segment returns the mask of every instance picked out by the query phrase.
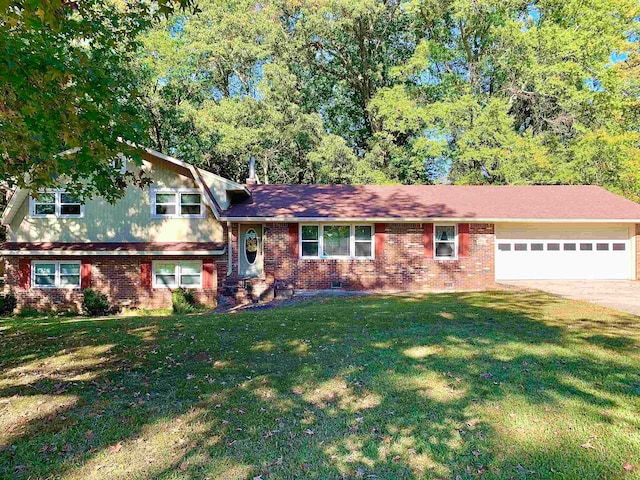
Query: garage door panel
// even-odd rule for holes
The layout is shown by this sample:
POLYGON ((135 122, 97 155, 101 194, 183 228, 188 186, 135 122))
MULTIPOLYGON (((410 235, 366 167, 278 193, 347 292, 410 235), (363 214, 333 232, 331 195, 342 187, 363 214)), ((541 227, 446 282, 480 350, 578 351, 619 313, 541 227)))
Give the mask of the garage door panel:
POLYGON ((509 226, 496 229, 496 280, 547 280, 610 279, 632 279, 632 245, 628 226, 604 225, 583 227, 567 226, 562 234, 561 225, 546 229, 537 225, 531 226, 509 226))

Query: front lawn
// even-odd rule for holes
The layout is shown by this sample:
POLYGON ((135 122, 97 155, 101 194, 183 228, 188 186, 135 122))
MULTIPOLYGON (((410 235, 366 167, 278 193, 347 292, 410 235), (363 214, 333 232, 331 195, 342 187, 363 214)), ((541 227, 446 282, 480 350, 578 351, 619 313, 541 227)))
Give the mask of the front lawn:
POLYGON ((481 479, 560 478, 583 479, 640 478, 640 317, 534 292, 497 292, 493 293, 402 296, 316 301, 294 307, 235 314, 87 319, 83 318, 6 319, 0 322, 0 478, 149 479, 414 478, 481 479))

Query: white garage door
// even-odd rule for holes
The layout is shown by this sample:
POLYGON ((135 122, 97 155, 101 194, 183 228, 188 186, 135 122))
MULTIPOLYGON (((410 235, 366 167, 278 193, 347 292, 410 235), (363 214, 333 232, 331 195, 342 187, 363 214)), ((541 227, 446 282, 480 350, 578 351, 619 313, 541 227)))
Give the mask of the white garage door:
POLYGON ((630 226, 622 224, 600 224, 596 225, 578 224, 504 224, 496 226, 495 276, 497 280, 573 279, 634 279, 632 256, 633 244, 630 226))

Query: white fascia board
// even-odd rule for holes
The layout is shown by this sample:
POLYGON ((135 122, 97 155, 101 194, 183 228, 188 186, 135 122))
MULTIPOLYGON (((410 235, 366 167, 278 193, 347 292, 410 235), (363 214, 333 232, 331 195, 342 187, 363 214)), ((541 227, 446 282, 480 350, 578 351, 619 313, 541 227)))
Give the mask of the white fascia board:
POLYGON ((461 222, 468 223, 640 223, 640 218, 636 219, 600 219, 586 218, 582 219, 570 218, 551 218, 547 219, 533 218, 506 218, 450 217, 417 217, 413 218, 381 217, 354 217, 350 218, 334 217, 234 217, 222 216, 221 220, 236 222, 311 223, 344 222, 405 223, 461 222))
POLYGON ((4 211, 0 221, 1 225, 9 225, 13 219, 18 209, 22 203, 28 196, 28 189, 17 189, 11 197, 4 211))
POLYGON ((121 251, 117 250, 113 251, 77 250, 78 251, 66 250, 0 250, 0 256, 95 256, 187 256, 217 256, 222 255, 226 252, 226 248, 221 250, 203 250, 181 251, 121 251))

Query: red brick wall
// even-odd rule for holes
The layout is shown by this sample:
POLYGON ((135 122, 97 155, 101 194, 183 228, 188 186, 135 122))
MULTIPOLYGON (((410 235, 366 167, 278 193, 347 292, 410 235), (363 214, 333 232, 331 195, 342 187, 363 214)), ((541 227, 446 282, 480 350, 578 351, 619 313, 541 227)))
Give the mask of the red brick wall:
MULTIPOLYGON (((299 289, 329 289, 333 280, 345 283, 344 288, 372 290, 472 290, 494 287, 494 224, 471 224, 469 235, 469 256, 453 261, 435 260, 424 255, 423 232, 422 224, 386 223, 384 252, 381 258, 377 256, 374 260, 301 259, 292 256, 288 239, 289 225, 285 223, 265 224, 265 241, 264 246, 265 272, 268 280, 284 281, 299 289)), ((234 270, 237 260, 234 254, 234 270)))
MULTIPOLYGON (((171 290, 165 289, 143 288, 141 284, 141 262, 151 260, 151 258, 130 256, 132 257, 92 257, 91 287, 106 294, 113 305, 122 307, 158 309, 171 307, 171 290)), ((14 291, 18 298, 19 308, 34 308, 44 310, 81 310, 82 289, 54 289, 22 288, 19 283, 18 267, 19 257, 7 257, 6 262, 5 289, 14 291)), ((204 305, 215 305, 220 279, 213 278, 213 289, 198 289, 194 291, 196 299, 204 305)), ((226 256, 212 258, 214 265, 213 276, 217 277, 222 269, 226 273, 226 256)), ((202 257, 161 257, 165 259, 205 259, 202 257)), ((43 258, 33 257, 28 260, 38 260, 43 258)), ((56 258, 45 257, 51 261, 56 258)), ((73 257, 64 257, 67 261, 73 257)))

